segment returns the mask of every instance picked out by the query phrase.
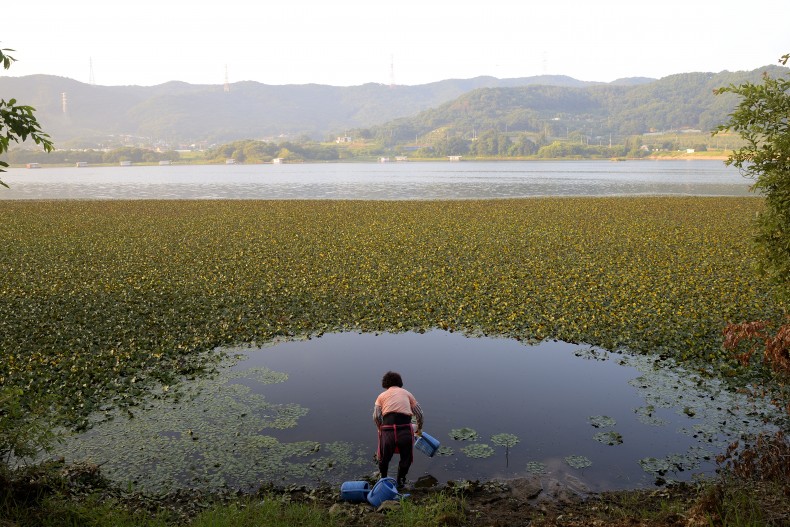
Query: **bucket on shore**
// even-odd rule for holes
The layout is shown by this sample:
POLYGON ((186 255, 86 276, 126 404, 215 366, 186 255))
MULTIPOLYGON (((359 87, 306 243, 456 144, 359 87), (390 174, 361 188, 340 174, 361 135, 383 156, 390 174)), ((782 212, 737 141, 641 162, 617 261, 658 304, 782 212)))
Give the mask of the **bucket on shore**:
POLYGON ((415 443, 415 448, 430 457, 433 457, 436 453, 441 443, 435 438, 424 432, 419 436, 415 443))
POLYGON ((341 486, 341 500, 356 503, 365 502, 370 491, 370 484, 366 481, 346 481, 341 486))
POLYGON ((380 506, 384 501, 397 499, 399 495, 397 489, 397 484, 395 479, 390 477, 386 477, 380 479, 367 494, 367 501, 375 507, 380 506))

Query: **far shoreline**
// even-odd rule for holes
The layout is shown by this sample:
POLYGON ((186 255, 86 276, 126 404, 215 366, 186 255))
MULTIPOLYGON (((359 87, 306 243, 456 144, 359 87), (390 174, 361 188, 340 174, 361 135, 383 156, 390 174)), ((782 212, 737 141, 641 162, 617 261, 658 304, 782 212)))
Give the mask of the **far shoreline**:
MULTIPOLYGON (((389 161, 383 162, 373 158, 352 160, 347 159, 314 161, 306 160, 297 160, 283 163, 263 162, 238 162, 226 165, 232 166, 239 165, 309 164, 397 164, 420 163, 461 163, 494 162, 510 163, 517 162, 604 162, 665 161, 717 161, 726 162, 730 157, 726 155, 699 155, 683 153, 676 155, 653 155, 641 157, 592 158, 576 157, 543 158, 527 157, 511 158, 489 157, 462 158, 455 160, 440 158, 411 158, 400 161, 389 161)), ((129 165, 120 165, 116 163, 100 163, 77 166, 72 163, 67 164, 61 163, 50 164, 40 163, 35 167, 29 167, 23 164, 13 164, 8 168, 15 169, 36 170, 40 168, 108 168, 153 167, 160 166, 164 167, 181 166, 222 166, 226 163, 210 162, 186 162, 176 161, 166 165, 160 165, 156 163, 133 163, 129 165)))

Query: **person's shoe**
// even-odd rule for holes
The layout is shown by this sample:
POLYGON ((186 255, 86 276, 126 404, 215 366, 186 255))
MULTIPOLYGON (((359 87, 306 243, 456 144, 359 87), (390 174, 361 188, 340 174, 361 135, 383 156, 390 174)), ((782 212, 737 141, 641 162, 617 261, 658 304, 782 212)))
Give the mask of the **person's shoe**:
POLYGON ((406 485, 406 481, 405 478, 398 478, 397 481, 397 488, 398 490, 402 490, 405 489, 406 485))

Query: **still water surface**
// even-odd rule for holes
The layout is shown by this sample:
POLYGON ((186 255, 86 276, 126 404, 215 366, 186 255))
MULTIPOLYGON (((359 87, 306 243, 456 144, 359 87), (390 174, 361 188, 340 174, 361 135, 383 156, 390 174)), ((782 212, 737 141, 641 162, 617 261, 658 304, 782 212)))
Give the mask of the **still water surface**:
POLYGON ((692 195, 740 196, 748 194, 749 183, 734 167, 726 167, 722 161, 578 161, 385 163, 325 164, 160 166, 12 169, 3 179, 12 187, 0 193, 0 199, 362 199, 383 200, 508 198, 542 196, 692 195))
POLYGON ((729 392, 716 379, 705 379, 669 361, 610 353, 588 346, 548 341, 531 347, 508 338, 473 337, 436 330, 424 333, 376 334, 341 333, 261 347, 229 350, 241 357, 223 378, 203 384, 203 396, 168 397, 133 409, 133 418, 124 410, 57 448, 69 461, 88 460, 102 464, 104 474, 123 483, 129 480, 153 490, 183 487, 254 489, 265 482, 275 483, 358 480, 375 472, 376 429, 372 421, 373 402, 381 390, 381 376, 389 369, 399 372, 424 409, 426 430, 452 452, 430 458, 416 451, 410 480, 429 474, 442 481, 540 476, 545 486, 554 479, 579 491, 653 486, 657 478, 688 480, 694 473, 713 474, 715 455, 744 433, 773 429, 763 420, 779 415, 769 404, 755 405, 740 395, 729 392), (513 434, 520 441, 507 451, 491 441, 495 434, 513 434), (474 442, 452 439, 452 430, 471 427, 479 436, 474 442), (489 452, 489 457, 475 457, 466 450, 472 444, 489 452), (580 467, 569 461, 574 456, 590 466, 580 467), (611 446, 606 438, 619 437, 611 446))
POLYGON ((405 388, 413 392, 425 412, 425 430, 454 452, 452 456, 430 458, 416 452, 411 478, 428 473, 442 480, 505 478, 529 475, 528 463, 545 464, 546 476, 562 480, 571 475, 593 490, 652 485, 658 474, 646 471, 640 460, 673 458, 681 464, 666 472, 666 478, 688 479, 693 472, 711 473, 715 467, 711 458, 740 433, 762 427, 758 413, 748 416, 752 404, 727 392, 715 381, 708 381, 669 363, 655 363, 655 359, 611 354, 588 346, 548 341, 531 347, 505 338, 472 338, 437 330, 421 334, 411 333, 378 335, 347 333, 326 335, 318 339, 284 343, 246 353, 249 358, 237 367, 263 366, 289 374, 288 382, 256 388, 272 402, 296 402, 310 409, 295 428, 280 431, 277 437, 291 442, 321 436, 325 439, 364 443, 372 457, 377 438, 371 415, 383 373, 390 369, 402 373, 405 388), (495 451, 490 458, 471 458, 461 451, 473 442, 452 440, 450 430, 470 427, 480 434, 476 442, 490 445, 495 451), (491 441, 492 434, 514 433, 521 441, 507 452, 491 441), (609 446, 593 438, 599 432, 617 432, 623 443, 609 446), (584 455, 593 465, 583 469, 572 468, 564 458, 584 455), (613 425, 594 427, 589 418, 596 416, 611 417, 613 425))

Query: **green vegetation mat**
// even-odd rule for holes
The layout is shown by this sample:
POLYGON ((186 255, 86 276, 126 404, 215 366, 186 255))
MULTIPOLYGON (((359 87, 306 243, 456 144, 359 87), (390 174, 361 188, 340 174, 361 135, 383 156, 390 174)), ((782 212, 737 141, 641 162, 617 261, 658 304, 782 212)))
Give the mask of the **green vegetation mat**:
POLYGON ((260 343, 288 336, 344 330, 373 331, 421 330, 433 327, 508 336, 533 342, 548 338, 666 354, 677 358, 721 362, 721 330, 725 322, 780 316, 751 269, 755 254, 749 244, 750 224, 763 201, 755 198, 644 198, 560 198, 488 201, 396 202, 316 201, 107 201, 2 202, 0 209, 0 358, 0 385, 22 387, 29 396, 51 393, 65 398, 68 417, 78 426, 90 411, 129 404, 154 385, 166 386, 183 374, 196 373, 209 363, 215 347, 243 343, 260 343))

